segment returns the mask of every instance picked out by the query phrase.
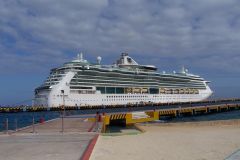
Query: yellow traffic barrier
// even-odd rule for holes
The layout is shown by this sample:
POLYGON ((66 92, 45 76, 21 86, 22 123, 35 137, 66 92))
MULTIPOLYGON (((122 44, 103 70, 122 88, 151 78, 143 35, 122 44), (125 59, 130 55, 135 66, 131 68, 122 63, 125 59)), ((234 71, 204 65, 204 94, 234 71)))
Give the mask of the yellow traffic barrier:
POLYGON ((146 112, 145 112, 148 116, 153 117, 154 116, 154 112, 152 111, 148 111, 146 112))
POLYGON ((172 116, 170 115, 174 116, 177 116, 177 110, 175 109, 171 109, 173 110, 160 110, 159 112, 159 116, 172 116))
POLYGON ((228 106, 226 105, 220 105, 219 107, 219 111, 227 110, 226 111, 228 110, 228 106))
POLYGON ((126 124, 131 124, 132 122, 132 113, 127 113, 126 116, 126 124))
POLYGON ((195 114, 197 112, 202 112, 207 113, 208 111, 208 107, 202 106, 200 107, 195 107, 194 110, 195 114))
POLYGON ((110 123, 110 116, 106 115, 105 115, 103 119, 105 119, 103 121, 105 125, 109 125, 110 123))
POLYGON ((208 112, 216 111, 217 113, 219 111, 219 107, 216 105, 212 106, 209 106, 208 108, 208 112))
MULTIPOLYGON (((236 109, 240 107, 238 104, 232 104, 230 105, 218 105, 202 106, 183 108, 174 108, 161 110, 153 111, 147 111, 145 112, 147 116, 142 118, 141 117, 135 118, 134 117, 132 113, 117 113, 109 115, 105 115, 103 118, 103 130, 101 131, 105 132, 108 125, 110 125, 111 121, 119 120, 127 125, 131 125, 136 123, 140 123, 153 121, 158 120, 162 116, 175 116, 175 117, 179 114, 192 114, 190 115, 198 114, 202 114, 209 113, 214 110, 218 112, 224 109, 227 110, 232 109, 236 109), (121 121, 123 120, 125 120, 125 121, 121 121)), ((89 121, 95 121, 95 118, 89 118, 89 121)))
POLYGON ((110 116, 110 120, 121 119, 125 119, 126 115, 127 114, 114 114, 110 116))
POLYGON ((228 110, 232 110, 237 109, 238 106, 235 104, 228 104, 228 110))
POLYGON ((102 131, 100 132, 105 133, 106 131, 107 126, 110 124, 110 116, 109 116, 105 114, 102 118, 103 118, 102 129, 102 131))
MULTIPOLYGON (((125 120, 126 125, 129 125, 137 123, 148 122, 156 120, 160 119, 159 118, 159 111, 151 111, 149 112, 149 111, 145 113, 150 117, 140 118, 135 118, 134 120, 132 113, 118 114, 104 115, 103 117, 103 121, 102 132, 105 132, 107 127, 111 122, 111 121, 120 120, 125 120)), ((88 118, 88 121, 94 122, 97 120, 94 118, 88 118)))
POLYGON ((134 119, 132 115, 132 113, 127 113, 126 118, 126 123, 127 125, 131 124, 140 123, 148 122, 152 121, 159 120, 159 112, 157 111, 148 111, 144 113, 149 116, 148 117, 140 118, 136 118, 134 119))
POLYGON ((189 114, 193 115, 194 113, 194 109, 192 108, 181 108, 180 110, 179 108, 179 113, 182 114, 189 114))

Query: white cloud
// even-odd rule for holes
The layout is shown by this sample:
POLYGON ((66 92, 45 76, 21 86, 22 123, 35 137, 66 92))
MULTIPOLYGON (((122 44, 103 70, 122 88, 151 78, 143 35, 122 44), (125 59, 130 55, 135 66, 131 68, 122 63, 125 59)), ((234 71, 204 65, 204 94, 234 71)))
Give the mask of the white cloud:
POLYGON ((185 0, 172 0, 168 1, 146 0, 135 0, 131 1, 123 0, 84 0, 76 1, 72 0, 68 1, 50 0, 36 1, 18 0, 0 1, 0 54, 1 58, 0 63, 0 72, 7 71, 2 67, 10 66, 11 63, 18 62, 18 67, 11 66, 11 70, 26 70, 27 67, 30 71, 36 69, 38 65, 49 63, 56 63, 60 64, 73 55, 78 51, 82 50, 93 55, 101 55, 112 58, 118 56, 113 54, 118 54, 123 51, 127 51, 139 57, 147 56, 148 59, 139 60, 144 63, 154 63, 162 67, 170 62, 161 62, 161 60, 167 57, 172 60, 176 64, 185 63, 200 70, 217 71, 223 71, 227 73, 238 72, 240 52, 240 2, 236 0, 203 0, 199 1, 185 0))

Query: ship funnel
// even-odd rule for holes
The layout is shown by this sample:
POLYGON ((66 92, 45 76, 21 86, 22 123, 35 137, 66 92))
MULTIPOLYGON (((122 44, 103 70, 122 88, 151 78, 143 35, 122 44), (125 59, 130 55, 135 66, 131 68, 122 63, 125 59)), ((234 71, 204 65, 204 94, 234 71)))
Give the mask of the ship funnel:
POLYGON ((185 67, 183 66, 182 65, 181 72, 183 74, 187 73, 185 71, 185 67))
POLYGON ((82 52, 77 54, 77 59, 79 62, 83 62, 84 58, 83 60, 83 53, 82 52))
POLYGON ((182 65, 181 73, 184 74, 188 73, 188 69, 187 69, 183 66, 182 65))
POLYGON ((99 55, 97 58, 97 64, 100 64, 102 59, 99 55))

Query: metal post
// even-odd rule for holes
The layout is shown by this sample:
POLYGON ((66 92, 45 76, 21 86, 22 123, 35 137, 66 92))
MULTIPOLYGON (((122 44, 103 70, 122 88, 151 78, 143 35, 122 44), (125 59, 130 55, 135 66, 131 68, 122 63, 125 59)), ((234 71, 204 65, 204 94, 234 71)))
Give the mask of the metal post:
POLYGON ((32 127, 33 131, 31 132, 35 133, 35 120, 33 115, 32 122, 32 127))
POLYGON ((8 131, 8 126, 9 128, 8 123, 8 118, 6 118, 6 123, 5 121, 6 125, 5 123, 6 127, 6 134, 10 133, 8 131))
POLYGON ((62 131, 61 131, 63 134, 64 130, 64 124, 65 110, 65 101, 64 94, 64 90, 61 90, 63 101, 63 106, 62 119, 62 131))
POLYGON ((19 130, 18 129, 18 122, 16 117, 15 119, 15 131, 19 130))
POLYGON ((181 117, 181 113, 182 115, 181 111, 182 109, 180 105, 178 108, 179 113, 178 111, 178 117, 181 117))
POLYGON ((62 129, 61 131, 63 134, 64 130, 64 124, 63 113, 62 116, 62 129))
POLYGON ((97 110, 96 115, 96 127, 95 131, 97 131, 98 133, 99 127, 99 112, 97 110))
POLYGON ((63 106, 64 112, 63 116, 65 117, 66 114, 65 109, 65 95, 63 95, 63 106))

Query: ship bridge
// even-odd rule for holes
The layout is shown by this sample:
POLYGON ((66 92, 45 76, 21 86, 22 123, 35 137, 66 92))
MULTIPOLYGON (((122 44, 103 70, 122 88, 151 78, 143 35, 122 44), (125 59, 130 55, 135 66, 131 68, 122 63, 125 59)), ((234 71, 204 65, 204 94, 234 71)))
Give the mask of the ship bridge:
POLYGON ((117 60, 117 65, 121 68, 134 68, 146 71, 157 71, 157 67, 156 67, 153 65, 140 65, 132 58, 127 54, 129 53, 122 53, 122 54, 119 60, 117 60))

